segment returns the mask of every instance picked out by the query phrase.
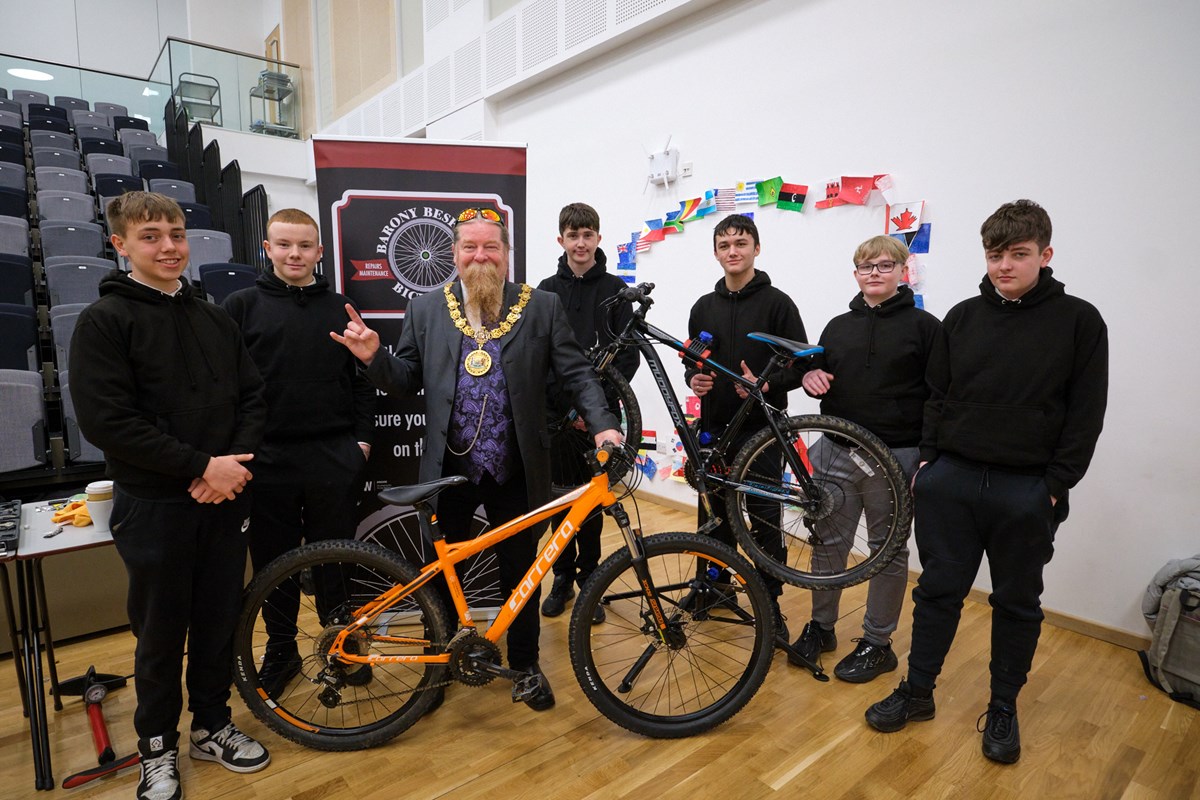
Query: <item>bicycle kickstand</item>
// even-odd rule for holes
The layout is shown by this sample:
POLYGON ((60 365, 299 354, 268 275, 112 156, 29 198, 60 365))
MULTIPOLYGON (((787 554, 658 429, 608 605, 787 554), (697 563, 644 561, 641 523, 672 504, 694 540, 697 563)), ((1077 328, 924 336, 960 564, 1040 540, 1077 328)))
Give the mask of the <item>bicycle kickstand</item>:
POLYGON ((795 647, 784 639, 777 637, 775 646, 783 651, 788 655, 789 663, 798 663, 810 671, 815 679, 821 682, 826 682, 830 681, 830 677, 819 664, 812 661, 803 656, 795 647))

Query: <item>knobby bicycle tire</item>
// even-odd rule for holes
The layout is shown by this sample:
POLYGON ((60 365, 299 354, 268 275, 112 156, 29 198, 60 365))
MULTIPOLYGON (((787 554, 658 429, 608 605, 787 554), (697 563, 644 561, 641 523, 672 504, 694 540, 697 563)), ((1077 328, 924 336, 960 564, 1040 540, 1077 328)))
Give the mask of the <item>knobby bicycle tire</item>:
POLYGON ((811 589, 840 589, 865 581, 885 567, 907 543, 912 517, 912 505, 906 477, 890 449, 866 429, 841 418, 819 415, 790 417, 780 426, 790 448, 799 453, 818 495, 811 498, 785 468, 778 442, 770 428, 760 431, 739 450, 732 464, 725 499, 727 516, 740 544, 759 568, 783 582, 811 589))
MULTIPOLYGON (((585 457, 595 448, 594 438, 586 432, 574 428, 574 415, 565 415, 550 423, 552 463, 552 488, 555 494, 562 494, 588 482, 592 476, 585 457)), ((597 371, 610 411, 617 415, 624 440, 635 454, 641 444, 642 418, 639 405, 628 380, 611 365, 597 371)), ((610 483, 615 484, 626 476, 633 466, 631 458, 609 459, 607 467, 610 483)))
MULTIPOLYGON (((341 662, 327 654, 334 638, 354 616, 353 612, 391 587, 412 581, 418 574, 417 568, 387 549, 364 542, 333 540, 305 545, 280 556, 254 577, 247 589, 234 640, 234 677, 239 693, 254 716, 279 735, 314 749, 339 751, 369 748, 391 740, 417 721, 435 700, 435 693, 425 689, 448 680, 448 666, 425 664, 362 664, 341 662)), ((445 607, 432 588, 425 586, 383 611, 350 642, 359 655, 406 655, 438 652, 448 639, 445 607), (406 643, 380 640, 377 636, 409 639, 406 643)))
POLYGON ((677 738, 700 734, 728 720, 748 703, 764 681, 772 655, 774 624, 770 597, 752 565, 733 549, 713 539, 690 533, 663 533, 643 539, 646 562, 673 640, 664 644, 636 574, 629 548, 623 548, 600 564, 583 587, 572 614, 569 634, 570 654, 575 674, 588 700, 610 720, 631 731, 654 738, 677 738), (591 623, 595 607, 603 604, 607 620, 598 626, 591 623))

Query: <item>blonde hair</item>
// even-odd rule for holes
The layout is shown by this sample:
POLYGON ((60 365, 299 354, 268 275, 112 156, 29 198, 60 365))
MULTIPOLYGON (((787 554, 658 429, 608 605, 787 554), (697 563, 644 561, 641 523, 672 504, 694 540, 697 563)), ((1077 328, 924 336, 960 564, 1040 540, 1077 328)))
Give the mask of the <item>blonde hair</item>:
POLYGON ((902 267, 908 260, 910 253, 908 248, 903 241, 886 235, 877 235, 861 243, 854 252, 853 261, 855 266, 867 260, 886 255, 895 261, 902 267))

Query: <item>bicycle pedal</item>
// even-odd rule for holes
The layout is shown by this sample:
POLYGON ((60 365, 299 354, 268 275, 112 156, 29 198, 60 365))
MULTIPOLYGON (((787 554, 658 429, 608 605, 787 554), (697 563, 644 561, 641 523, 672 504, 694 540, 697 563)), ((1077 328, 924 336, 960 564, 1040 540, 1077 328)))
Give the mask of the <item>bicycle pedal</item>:
POLYGON ((524 702, 536 696, 542 691, 543 683, 543 678, 541 674, 535 674, 523 673, 521 677, 514 680, 512 695, 513 703, 524 702))
POLYGON ((702 534, 709 535, 721 525, 722 519, 718 517, 711 517, 697 529, 697 533, 702 534))

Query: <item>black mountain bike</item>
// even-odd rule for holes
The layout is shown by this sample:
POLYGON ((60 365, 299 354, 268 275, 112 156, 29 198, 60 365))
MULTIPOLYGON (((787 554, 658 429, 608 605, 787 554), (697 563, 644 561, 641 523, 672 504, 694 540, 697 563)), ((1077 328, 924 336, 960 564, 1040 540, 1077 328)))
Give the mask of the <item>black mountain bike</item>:
POLYGON ((884 568, 905 544, 913 511, 904 472, 887 446, 869 431, 844 419, 821 415, 790 416, 766 402, 761 388, 800 360, 823 350, 819 347, 757 332, 747 336, 770 345, 775 355, 754 382, 706 356, 704 341, 684 343, 645 321, 654 284, 645 283, 625 288, 612 302, 628 301, 634 305, 633 317, 612 343, 591 353, 603 385, 624 411, 627 437, 640 436, 641 414, 630 386, 611 366, 615 355, 626 348, 636 347, 647 363, 687 456, 687 475, 710 519, 701 532, 715 529, 722 506, 741 545, 761 570, 787 583, 811 589, 841 589, 863 582, 884 568), (664 345, 695 364, 742 386, 748 395, 727 427, 717 438, 689 426, 654 344, 664 345), (730 452, 754 405, 764 410, 768 424, 735 452, 730 452))

